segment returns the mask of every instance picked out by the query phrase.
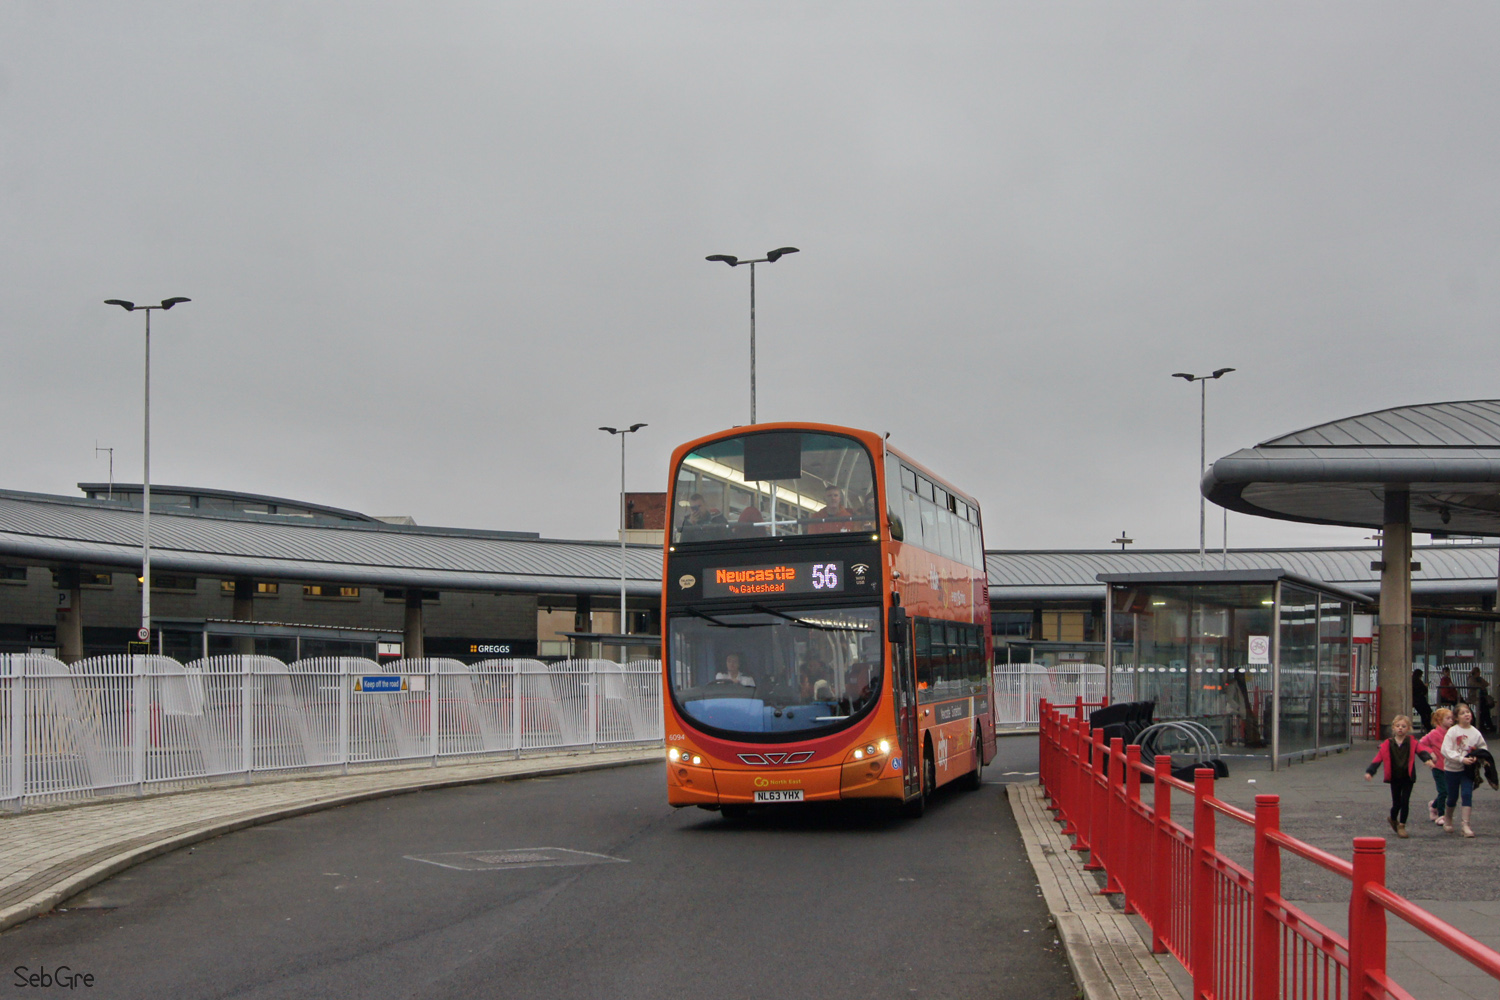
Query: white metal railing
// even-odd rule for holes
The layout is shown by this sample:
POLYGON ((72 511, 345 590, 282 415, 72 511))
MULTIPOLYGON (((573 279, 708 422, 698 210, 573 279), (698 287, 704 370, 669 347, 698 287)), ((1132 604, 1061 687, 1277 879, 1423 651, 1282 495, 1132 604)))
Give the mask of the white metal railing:
POLYGON ((653 660, 621 664, 604 660, 493 659, 470 665, 451 659, 415 659, 384 663, 349 657, 312 658, 286 663, 268 656, 220 655, 184 664, 164 656, 120 655, 87 658, 69 665, 49 656, 4 653, 0 658, 0 802, 14 809, 95 795, 271 772, 481 755, 660 741, 663 737, 660 662, 653 660))
POLYGON ((996 664, 993 671, 995 721, 998 726, 1034 727, 1039 725, 1039 703, 1043 698, 1054 704, 1072 703, 1081 695, 1085 701, 1098 701, 1105 692, 1105 675, 1103 665, 1067 662, 1050 666, 1032 663, 996 664))

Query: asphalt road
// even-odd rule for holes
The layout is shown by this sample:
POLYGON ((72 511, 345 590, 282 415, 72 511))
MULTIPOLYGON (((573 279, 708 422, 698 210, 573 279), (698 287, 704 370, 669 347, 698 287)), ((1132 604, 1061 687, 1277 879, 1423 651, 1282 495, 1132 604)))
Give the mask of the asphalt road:
POLYGON ((605 998, 1072 998, 1076 992, 1003 797, 1004 770, 1033 770, 1019 741, 1007 740, 980 791, 941 793, 920 821, 847 808, 771 807, 736 824, 699 809, 673 810, 665 804, 663 769, 656 765, 397 796, 252 828, 150 861, 97 886, 54 913, 0 934, 4 984, 17 995, 64 992, 19 986, 15 968, 92 974, 93 986, 67 992, 95 997, 240 998, 390 997, 605 998), (486 870, 464 870, 451 852, 477 852, 486 870))

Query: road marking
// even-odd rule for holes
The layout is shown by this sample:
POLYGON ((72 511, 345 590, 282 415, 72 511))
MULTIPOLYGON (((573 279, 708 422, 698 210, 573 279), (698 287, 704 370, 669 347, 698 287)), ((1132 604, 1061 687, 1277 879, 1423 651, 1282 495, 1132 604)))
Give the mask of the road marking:
POLYGON ((1009 771, 1005 772, 1001 772, 1002 776, 1012 775, 1025 776, 1037 776, 1040 772, 1030 772, 1009 771))
POLYGON ((406 855, 405 859, 457 870, 475 871, 506 870, 524 868, 585 865, 612 863, 628 863, 627 859, 602 854, 551 847, 495 849, 460 852, 447 852, 429 855, 406 855))

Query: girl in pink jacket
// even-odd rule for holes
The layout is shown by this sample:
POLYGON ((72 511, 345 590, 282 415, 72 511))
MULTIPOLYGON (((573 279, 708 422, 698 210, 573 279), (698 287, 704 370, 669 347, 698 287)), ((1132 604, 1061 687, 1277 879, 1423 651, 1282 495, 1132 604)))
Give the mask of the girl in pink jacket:
POLYGON ((1445 706, 1433 711, 1431 715, 1432 728, 1418 741, 1418 749, 1422 752, 1424 761, 1431 771, 1435 783, 1437 795, 1428 808, 1430 818, 1436 825, 1442 825, 1444 816, 1447 794, 1446 774, 1441 757, 1441 746, 1447 731, 1453 724, 1453 712, 1445 706))

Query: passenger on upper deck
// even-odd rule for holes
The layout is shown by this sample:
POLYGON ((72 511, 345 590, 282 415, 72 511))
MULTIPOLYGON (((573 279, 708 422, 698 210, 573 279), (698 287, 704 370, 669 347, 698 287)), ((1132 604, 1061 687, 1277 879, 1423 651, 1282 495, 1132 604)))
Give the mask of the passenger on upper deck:
POLYGON ((763 513, 756 504, 752 502, 744 507, 740 512, 735 523, 731 528, 731 533, 738 537, 757 537, 766 535, 766 529, 764 525, 766 519, 763 513))
POLYGON ((689 499, 690 511, 680 527, 680 540, 685 542, 723 538, 728 533, 728 523, 723 514, 717 509, 709 507, 701 493, 693 493, 689 499))
POLYGON ((857 530, 854 521, 856 513, 844 505, 843 491, 840 487, 830 485, 825 490, 825 507, 810 517, 810 521, 817 522, 809 526, 808 533, 813 534, 836 533, 857 530))

